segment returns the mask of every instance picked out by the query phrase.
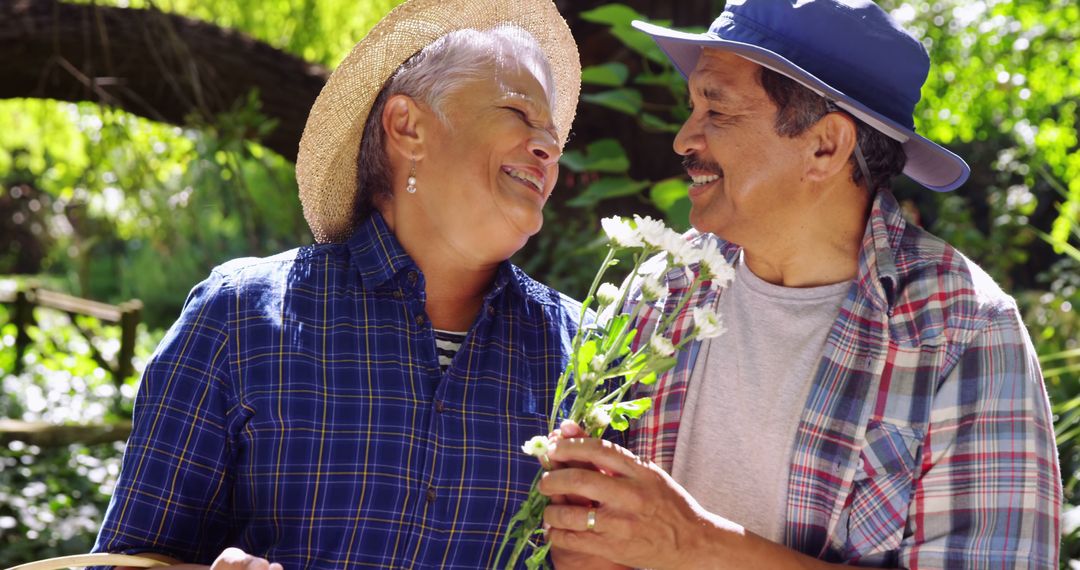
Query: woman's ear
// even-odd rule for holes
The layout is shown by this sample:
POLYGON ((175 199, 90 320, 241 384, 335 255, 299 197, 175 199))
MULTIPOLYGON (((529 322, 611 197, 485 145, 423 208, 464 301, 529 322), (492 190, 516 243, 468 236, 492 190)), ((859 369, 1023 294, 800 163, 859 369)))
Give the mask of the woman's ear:
POLYGON ((854 151, 856 140, 856 125, 854 119, 845 113, 837 112, 829 112, 809 129, 814 153, 810 160, 810 167, 807 173, 810 180, 822 182, 839 175, 850 179, 851 175, 849 161, 854 151))
POLYGON ((432 113, 426 106, 422 106, 410 96, 402 94, 395 94, 387 99, 381 118, 381 123, 385 133, 388 153, 392 155, 397 154, 404 158, 419 160, 423 158, 429 117, 432 113))

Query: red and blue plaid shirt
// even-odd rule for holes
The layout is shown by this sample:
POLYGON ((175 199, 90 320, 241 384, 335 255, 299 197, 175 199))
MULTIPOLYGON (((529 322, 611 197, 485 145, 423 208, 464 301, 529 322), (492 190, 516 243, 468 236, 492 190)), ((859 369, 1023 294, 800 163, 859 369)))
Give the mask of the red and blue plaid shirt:
POLYGON ((155 551, 189 562, 209 563, 225 548, 233 545, 291 568, 490 568, 505 526, 527 493, 539 466, 519 448, 531 436, 545 434, 553 393, 580 316, 580 306, 504 262, 473 326, 446 374, 440 371, 434 333, 425 312, 424 276, 375 213, 347 243, 309 247, 266 259, 239 260, 222 266, 192 292, 179 319, 162 342, 144 373, 120 478, 94 550, 117 552, 155 551))
MULTIPOLYGON (((944 242, 905 222, 893 194, 883 190, 875 200, 864 237, 857 274, 828 337, 797 432, 790 468, 784 543, 791 548, 825 560, 863 565, 914 568, 1057 568, 1058 561, 1061 488, 1051 413, 1037 358, 1015 304, 981 269, 944 242)), ((671 471, 682 406, 700 343, 695 342, 678 356, 678 365, 651 386, 641 386, 637 396, 654 396, 653 409, 631 428, 629 449, 671 471)), ((643 310, 636 327, 644 333, 635 342, 645 342, 664 308, 672 312, 687 293, 693 275, 690 270, 668 274, 669 295, 643 310)), ((693 296, 677 319, 674 343, 692 330, 692 307, 713 307, 723 289, 707 283, 693 296)), ((729 261, 738 255, 738 246, 719 241, 729 261)), ((719 240, 714 235, 690 233, 689 240, 719 240)))

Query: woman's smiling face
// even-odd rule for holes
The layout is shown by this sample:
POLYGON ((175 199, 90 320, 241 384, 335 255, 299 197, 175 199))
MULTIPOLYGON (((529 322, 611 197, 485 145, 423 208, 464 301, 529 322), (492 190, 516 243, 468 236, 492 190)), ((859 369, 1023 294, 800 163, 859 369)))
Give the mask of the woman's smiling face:
POLYGON ((524 245, 543 225, 542 210, 556 182, 561 151, 552 117, 547 88, 527 66, 506 60, 493 63, 481 77, 467 81, 446 96, 441 105, 445 121, 435 125, 425 146, 425 158, 417 164, 418 193, 401 197, 421 208, 438 237, 490 259, 505 260, 524 245))

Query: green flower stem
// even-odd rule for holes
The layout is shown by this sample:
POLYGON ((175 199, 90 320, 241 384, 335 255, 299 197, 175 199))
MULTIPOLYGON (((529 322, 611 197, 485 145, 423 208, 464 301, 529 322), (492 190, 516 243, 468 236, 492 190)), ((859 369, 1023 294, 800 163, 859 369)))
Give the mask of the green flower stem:
POLYGON ((537 486, 545 470, 541 469, 537 474, 530 488, 529 494, 517 512, 511 519, 506 528, 503 539, 495 559, 496 568, 502 559, 506 548, 510 541, 514 539, 514 545, 504 568, 513 570, 524 551, 525 547, 532 543, 531 538, 533 531, 539 527, 542 521, 543 512, 550 501, 548 497, 539 493, 537 486))
POLYGON ((689 292, 681 299, 675 310, 666 316, 654 333, 663 335, 670 327, 689 301, 698 290, 702 282, 701 276, 697 276, 694 280, 691 285, 689 292))
MULTIPOLYGON (((593 407, 611 402, 620 403, 634 385, 647 375, 660 371, 650 363, 640 361, 650 348, 646 345, 633 352, 612 370, 596 375, 592 362, 581 362, 579 354, 585 341, 598 336, 596 328, 584 326, 586 316, 607 269, 614 264, 615 255, 621 248, 615 244, 611 244, 601 267, 591 285, 579 318, 578 329, 571 343, 571 359, 558 379, 547 430, 553 431, 562 406, 571 393, 577 393, 568 418, 581 426, 593 407), (624 380, 618 388, 597 398, 597 392, 606 380, 622 376, 624 380), (638 369, 631 374, 634 361, 638 369)), ((550 544, 537 545, 533 538, 542 524, 543 512, 551 499, 540 494, 537 487, 544 470, 540 470, 533 482, 527 497, 508 524, 495 560, 496 566, 512 570, 530 545, 533 551, 524 562, 529 569, 548 568, 547 557, 550 544), (502 561, 511 542, 505 566, 502 561)), ((631 334, 637 334, 629 326, 640 314, 645 301, 636 304, 615 339, 600 356, 604 369, 617 357, 631 334)), ((645 261, 658 250, 645 245, 635 255, 633 267, 615 307, 625 307, 630 293, 630 285, 645 261)), ((695 279, 688 296, 681 301, 675 315, 681 310, 700 285, 700 279, 695 279)), ((670 315, 663 320, 659 329, 661 335, 673 323, 674 317, 670 315)), ((612 332, 609 326, 603 330, 608 334, 612 332)))
MULTIPOLYGON (((593 300, 604 275, 613 262, 615 254, 619 249, 615 244, 611 244, 603 262, 589 289, 586 299, 583 303, 576 333, 572 341, 571 354, 576 356, 587 334, 584 325, 584 319, 593 300)), ((573 357, 559 379, 553 400, 552 410, 548 425, 549 432, 553 430, 558 416, 558 412, 566 398, 576 387, 566 388, 572 372, 578 372, 580 378, 580 371, 576 371, 577 361, 573 357)))

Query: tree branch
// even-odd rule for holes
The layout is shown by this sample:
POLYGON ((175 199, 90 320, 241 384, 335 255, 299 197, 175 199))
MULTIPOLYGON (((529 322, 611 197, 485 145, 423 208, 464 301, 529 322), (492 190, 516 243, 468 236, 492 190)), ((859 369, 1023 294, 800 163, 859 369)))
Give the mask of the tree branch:
POLYGON ((22 97, 95 102, 114 107, 157 121, 185 125, 192 116, 203 122, 213 122, 213 116, 236 106, 253 88, 259 91, 263 114, 278 121, 278 127, 260 143, 293 161, 308 112, 329 74, 328 70, 229 29, 160 11, 68 4, 54 0, 10 0, 0 2, 0 60, 5 62, 0 72, 0 98, 22 97))

